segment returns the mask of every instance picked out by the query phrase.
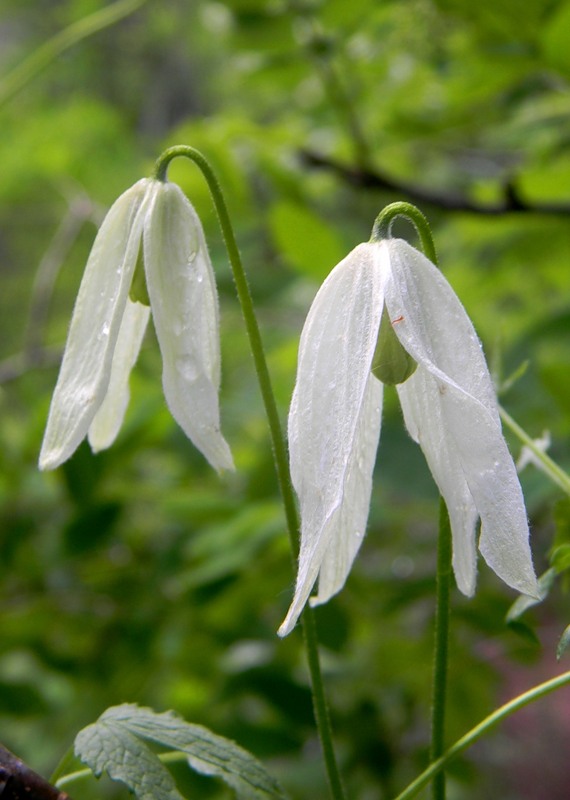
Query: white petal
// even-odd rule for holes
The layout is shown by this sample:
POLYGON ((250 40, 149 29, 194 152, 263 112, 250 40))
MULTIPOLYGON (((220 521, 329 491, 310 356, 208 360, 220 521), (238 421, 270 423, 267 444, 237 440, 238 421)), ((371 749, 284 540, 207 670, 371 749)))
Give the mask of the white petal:
POLYGON ((303 609, 318 575, 319 593, 311 599, 311 605, 323 604, 342 589, 364 537, 369 511, 373 471, 380 432, 383 385, 370 374, 356 433, 354 448, 347 466, 347 474, 342 501, 314 537, 310 531, 318 529, 321 521, 316 515, 322 510, 315 503, 307 513, 314 509, 315 517, 302 517, 301 547, 295 596, 286 617, 278 631, 279 636, 285 636, 292 630, 303 609))
POLYGON ((145 223, 144 240, 145 268, 153 318, 163 360, 163 386, 166 400, 172 415, 193 443, 216 469, 234 469, 229 448, 220 431, 220 418, 218 392, 220 381, 220 356, 218 304, 214 275, 201 224, 192 206, 177 185, 157 181, 151 210, 145 223))
MULTIPOLYGON (((462 474, 458 483, 465 481, 482 523, 479 547, 487 563, 507 584, 524 593, 537 595, 537 587, 528 540, 529 534, 524 502, 514 463, 503 438, 495 393, 479 340, 463 307, 440 271, 423 255, 402 240, 387 240, 381 249, 380 257, 392 276, 386 287, 386 304, 396 332, 403 346, 430 375, 432 380, 420 387, 421 375, 406 391, 402 385, 400 394, 416 390, 416 404, 425 404, 416 432, 439 487, 449 494, 459 466, 462 474), (443 451, 436 455, 438 446, 443 451)), ((468 589, 471 568, 468 563, 471 547, 467 533, 455 531, 455 541, 464 536, 464 556, 455 555, 455 563, 464 562, 465 577, 460 579, 468 589)), ((458 504, 458 497, 451 493, 449 500, 451 506, 458 504)), ((459 504, 466 493, 462 484, 459 491, 459 504)))
POLYGON ((330 534, 330 543, 324 554, 319 571, 318 594, 310 600, 312 605, 323 604, 342 589, 364 537, 369 512, 374 464, 380 435, 383 386, 374 376, 370 375, 356 433, 355 440, 347 472, 342 502, 334 519, 334 528, 330 534))
MULTIPOLYGON (((292 480, 300 501, 301 521, 301 543, 298 575, 293 605, 279 633, 283 636, 292 628, 308 597, 326 558, 324 581, 320 596, 330 595, 341 588, 356 550, 356 532, 362 535, 368 512, 369 493, 366 485, 361 492, 349 479, 358 473, 358 458, 363 459, 363 470, 371 471, 373 463, 368 442, 378 439, 379 421, 376 430, 368 430, 365 399, 383 304, 383 278, 375 263, 374 254, 375 245, 363 244, 351 252, 330 274, 320 289, 311 307, 301 336, 297 377, 289 415, 289 443, 292 480), (341 522, 344 513, 351 526, 351 532, 343 529, 341 522), (338 542, 342 536, 348 536, 343 545, 338 542), (346 499, 347 511, 341 509, 346 499), (355 507, 358 500, 363 507, 355 507)), ((375 401, 379 418, 381 395, 372 383, 375 401)))
POLYGON ((145 201, 149 180, 140 181, 124 193, 111 207, 98 233, 91 251, 76 301, 60 372, 52 400, 39 463, 41 469, 53 469, 69 458, 86 434, 93 418, 107 390, 113 354, 135 266, 141 238, 145 201))
POLYGON ((123 318, 115 348, 107 392, 89 428, 88 439, 94 453, 109 447, 115 440, 121 426, 130 399, 129 384, 129 376, 138 356, 150 314, 150 307, 127 299, 123 318))
POLYGON ((457 454, 444 422, 441 418, 442 410, 439 398, 438 386, 434 378, 420 365, 411 378, 397 387, 407 429, 414 440, 420 444, 440 492, 446 503, 449 513, 453 542, 453 567, 459 589, 469 597, 475 593, 477 566, 475 531, 478 515, 457 454))

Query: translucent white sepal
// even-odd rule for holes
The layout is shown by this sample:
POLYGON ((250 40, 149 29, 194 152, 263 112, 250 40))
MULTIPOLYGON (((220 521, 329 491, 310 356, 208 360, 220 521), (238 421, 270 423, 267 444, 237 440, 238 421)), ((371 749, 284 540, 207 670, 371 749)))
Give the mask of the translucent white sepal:
POLYGON ((231 452, 221 433, 218 392, 220 383, 220 356, 218 303, 214 275, 201 224, 195 211, 181 190, 175 184, 157 182, 144 234, 144 262, 153 319, 163 360, 163 386, 166 400, 172 415, 193 443, 216 469, 234 469, 231 452))
POLYGON ((294 599, 285 621, 279 630, 281 636, 286 635, 294 625, 320 573, 318 602, 323 602, 341 589, 363 537, 368 514, 372 472, 380 428, 382 388, 370 373, 383 303, 383 278, 374 260, 374 245, 364 244, 354 249, 330 274, 321 287, 311 307, 301 336, 297 378, 290 411, 288 431, 292 480, 300 502, 302 524, 298 574, 294 599))
POLYGON ((88 439, 93 452, 98 452, 109 447, 115 440, 121 427, 130 398, 129 379, 131 371, 137 359, 150 315, 150 307, 127 299, 124 315, 117 340, 113 357, 110 378, 106 394, 89 428, 88 439))
POLYGON ((40 469, 53 469, 69 458, 85 436, 94 417, 105 396, 109 382, 113 355, 138 254, 145 211, 145 199, 150 181, 143 179, 120 196, 108 212, 94 242, 80 287, 73 314, 61 368, 51 404, 39 461, 40 469))
POLYGON ((478 337, 462 305, 441 272, 424 256, 402 240, 389 240, 381 244, 379 256, 390 275, 386 285, 386 304, 391 318, 399 320, 394 329, 403 346, 419 364, 417 371, 399 390, 408 429, 421 446, 450 512, 454 547, 454 566, 459 588, 467 594, 472 594, 475 587, 475 558, 474 537, 475 509, 481 520, 480 551, 489 565, 504 582, 521 592, 538 597, 538 590, 529 544, 529 532, 523 496, 513 460, 503 437, 495 392, 478 337))

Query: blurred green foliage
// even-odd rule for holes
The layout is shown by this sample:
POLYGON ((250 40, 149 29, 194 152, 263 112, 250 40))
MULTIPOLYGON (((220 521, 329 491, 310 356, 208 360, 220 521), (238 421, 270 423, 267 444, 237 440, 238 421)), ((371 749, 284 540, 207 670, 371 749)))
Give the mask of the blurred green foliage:
MULTIPOLYGON (((134 14, 69 48, 0 108, 0 329, 0 731, 3 744, 48 773, 82 727, 114 703, 135 702, 177 712, 241 743, 268 764, 293 797, 326 797, 299 634, 278 642, 275 633, 291 597, 293 575, 264 417, 224 249, 205 183, 189 163, 173 163, 170 173, 194 202, 206 229, 220 289, 223 358, 222 425, 235 455, 237 474, 217 477, 178 429, 163 404, 157 344, 150 333, 132 380, 132 401, 117 444, 95 458, 84 445, 67 465, 52 474, 37 473, 36 459, 71 310, 97 220, 118 194, 150 171, 154 159, 170 144, 190 143, 209 157, 224 187, 254 295, 283 421, 293 385, 297 342, 306 311, 321 279, 357 243, 368 239, 375 216, 386 203, 423 193, 442 267, 478 328, 499 384, 528 360, 527 369, 501 400, 532 437, 551 431, 551 457, 570 468, 570 122, 569 1, 552 0, 433 0, 234 0, 226 2, 148 1, 134 14), (508 199, 515 205, 558 205, 558 212, 479 213, 508 199), (391 179, 397 189, 384 188, 369 175, 391 179), (453 211, 458 196, 476 209, 453 211)), ((437 496, 421 454, 405 434, 394 393, 388 393, 369 531, 345 590, 317 613, 335 733, 349 796, 364 800, 394 795, 427 761, 437 496)), ((556 582, 547 600, 528 614, 535 638, 521 637, 504 623, 513 596, 482 566, 478 595, 469 602, 455 592, 448 737, 451 742, 503 699, 556 672, 555 647, 568 622, 563 579, 556 582)), ((566 799, 569 728, 555 710, 568 696, 549 704, 541 722, 550 740, 548 769, 531 758, 538 730, 513 723, 451 769, 454 797, 516 799, 566 799), (541 789, 519 777, 530 762, 541 777, 541 789)), ((4 0, 0 14, 0 69, 6 75, 52 36, 107 4, 98 0, 4 0)), ((568 547, 570 509, 546 477, 529 466, 522 474, 538 573, 547 570, 550 550, 568 547)), ((189 796, 223 798, 228 792, 212 780, 180 775, 189 796)))

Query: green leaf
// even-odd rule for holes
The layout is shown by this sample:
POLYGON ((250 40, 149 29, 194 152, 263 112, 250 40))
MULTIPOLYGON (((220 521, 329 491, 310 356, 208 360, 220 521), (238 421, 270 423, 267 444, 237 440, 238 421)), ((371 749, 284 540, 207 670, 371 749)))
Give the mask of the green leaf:
POLYGON ((112 718, 113 709, 106 710, 97 722, 80 731, 75 740, 75 754, 91 768, 98 778, 104 770, 114 780, 123 782, 141 800, 184 800, 177 789, 172 776, 146 744, 128 730, 128 726, 112 718))
POLYGON ((279 202, 272 207, 269 213, 269 224, 276 244, 287 262, 293 267, 303 273, 322 280, 346 253, 346 249, 338 236, 333 230, 331 224, 324 221, 306 207, 292 202, 279 202))
POLYGON ((545 56, 550 65, 560 70, 564 73, 570 74, 570 56, 568 48, 568 37, 570 34, 570 3, 565 3, 560 5, 548 20, 548 24, 544 27, 541 38, 541 42, 545 56))
POLYGON ((75 752, 98 776, 104 769, 112 778, 123 781, 142 800, 180 800, 180 795, 169 773, 157 757, 142 740, 150 741, 169 750, 184 753, 191 768, 204 775, 219 777, 235 790, 237 797, 243 800, 266 800, 286 797, 275 781, 255 758, 232 741, 213 733, 203 726, 188 723, 171 712, 159 713, 130 703, 108 708, 96 722, 79 733, 75 742, 75 752))
POLYGON ((558 661, 560 660, 563 655, 570 645, 570 625, 568 625, 562 634, 559 642, 557 648, 556 657, 558 661))

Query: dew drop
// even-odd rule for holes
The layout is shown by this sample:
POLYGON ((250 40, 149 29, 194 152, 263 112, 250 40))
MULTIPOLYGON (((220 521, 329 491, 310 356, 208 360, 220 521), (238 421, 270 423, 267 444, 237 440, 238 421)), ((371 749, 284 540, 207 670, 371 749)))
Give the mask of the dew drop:
POLYGON ((98 340, 100 341, 109 336, 110 331, 110 327, 108 323, 104 323, 104 324, 101 330, 98 335, 98 340))
POLYGON ((85 408, 93 404, 95 398, 92 390, 89 386, 88 388, 83 388, 76 393, 74 400, 75 404, 81 408, 85 408))
POLYGON ((192 382, 198 378, 199 374, 199 369, 195 358, 191 355, 187 355, 176 359, 176 368, 185 381, 192 382))
POLYGON ((172 330, 175 336, 180 336, 188 330, 189 325, 180 319, 174 319, 171 324, 172 330))

